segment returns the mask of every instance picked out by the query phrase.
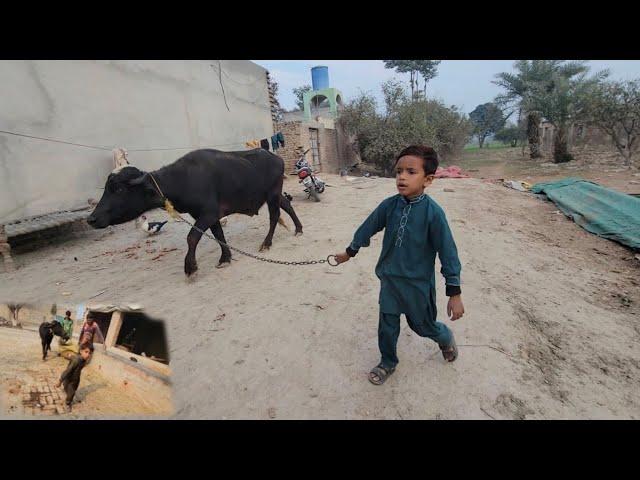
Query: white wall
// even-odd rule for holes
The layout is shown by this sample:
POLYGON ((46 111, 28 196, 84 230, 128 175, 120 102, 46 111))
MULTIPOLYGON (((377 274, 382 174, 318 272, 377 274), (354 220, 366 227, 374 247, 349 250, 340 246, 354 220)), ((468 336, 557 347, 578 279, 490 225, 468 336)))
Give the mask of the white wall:
POLYGON ((86 205, 88 198, 99 199, 107 177, 113 168, 111 149, 119 147, 128 149, 130 163, 145 169, 155 169, 172 162, 195 148, 212 147, 224 150, 246 149, 245 142, 270 137, 273 133, 265 69, 249 61, 221 61, 222 79, 228 111, 223 97, 217 60, 123 61, 69 60, 24 61, 0 60, 0 130, 105 148, 99 150, 0 133, 0 223, 52 211, 86 205))

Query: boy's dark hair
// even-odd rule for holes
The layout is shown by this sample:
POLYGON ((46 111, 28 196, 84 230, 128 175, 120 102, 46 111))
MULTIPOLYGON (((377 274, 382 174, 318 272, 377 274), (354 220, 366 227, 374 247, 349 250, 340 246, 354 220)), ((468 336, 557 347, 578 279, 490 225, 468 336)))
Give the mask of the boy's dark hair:
POLYGON ((91 311, 87 313, 86 318, 87 320, 91 319, 94 320, 94 316, 93 311, 92 313, 91 311))
POLYGON ((435 174, 439 164, 438 156, 436 152, 433 148, 423 145, 410 145, 401 151, 396 158, 396 164, 401 157, 406 156, 414 156, 423 159, 423 166, 426 176, 435 174))
POLYGON ((71 316, 71 312, 70 311, 66 311, 65 314, 70 317, 71 316))
POLYGON ((80 351, 87 349, 87 350, 91 350, 91 348, 88 343, 83 343, 80 347, 80 351))

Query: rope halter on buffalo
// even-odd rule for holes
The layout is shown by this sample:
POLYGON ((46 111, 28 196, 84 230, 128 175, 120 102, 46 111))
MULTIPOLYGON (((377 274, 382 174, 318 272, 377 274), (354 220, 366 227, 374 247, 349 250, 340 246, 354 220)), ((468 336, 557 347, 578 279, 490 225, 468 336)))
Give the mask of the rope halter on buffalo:
POLYGON ((326 259, 307 261, 287 261, 275 260, 262 257, 243 251, 229 245, 228 244, 217 239, 213 236, 197 227, 192 223, 183 218, 175 209, 170 201, 163 193, 155 179, 151 173, 149 174, 164 202, 164 208, 171 217, 180 221, 186 223, 199 232, 204 235, 227 247, 232 250, 249 257, 265 262, 284 265, 307 265, 327 263, 332 266, 340 265, 336 262, 335 264, 331 263, 330 258, 336 255, 329 255, 326 259))

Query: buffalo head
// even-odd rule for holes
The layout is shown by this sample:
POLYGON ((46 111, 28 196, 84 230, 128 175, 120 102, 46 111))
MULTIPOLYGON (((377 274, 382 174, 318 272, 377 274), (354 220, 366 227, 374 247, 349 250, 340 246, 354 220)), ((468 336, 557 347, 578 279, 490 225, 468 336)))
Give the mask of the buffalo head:
POLYGON ((61 337, 65 341, 69 340, 69 336, 64 330, 62 326, 58 321, 52 323, 55 325, 53 325, 52 330, 55 335, 61 337))
POLYGON ((68 334, 64 331, 63 327, 60 323, 56 321, 46 322, 42 324, 41 331, 41 335, 43 331, 42 327, 46 328, 54 335, 63 338, 64 341, 66 341, 70 338, 68 334))
POLYGON ((148 172, 144 172, 135 167, 127 165, 116 169, 108 176, 102 197, 87 220, 88 224, 95 228, 100 229, 113 225, 125 223, 138 217, 144 212, 162 205, 161 198, 148 172))

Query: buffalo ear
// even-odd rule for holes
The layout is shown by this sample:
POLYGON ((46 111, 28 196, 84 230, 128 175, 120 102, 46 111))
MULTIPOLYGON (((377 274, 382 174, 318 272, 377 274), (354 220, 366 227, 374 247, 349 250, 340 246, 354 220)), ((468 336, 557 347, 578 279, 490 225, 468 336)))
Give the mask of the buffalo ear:
POLYGON ((141 176, 135 178, 128 181, 128 185, 133 186, 135 186, 146 182, 146 181, 149 176, 148 172, 144 172, 141 176))

